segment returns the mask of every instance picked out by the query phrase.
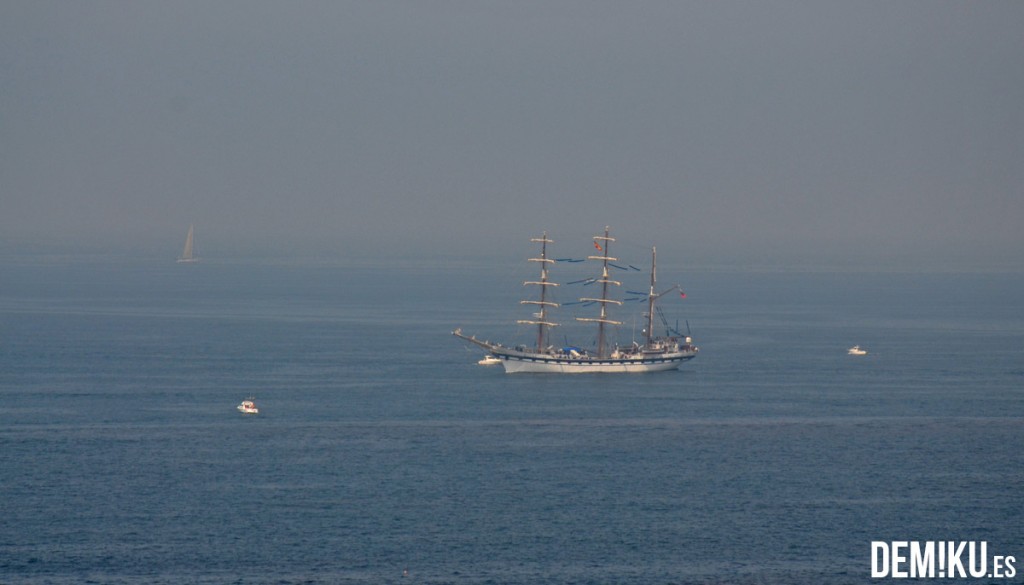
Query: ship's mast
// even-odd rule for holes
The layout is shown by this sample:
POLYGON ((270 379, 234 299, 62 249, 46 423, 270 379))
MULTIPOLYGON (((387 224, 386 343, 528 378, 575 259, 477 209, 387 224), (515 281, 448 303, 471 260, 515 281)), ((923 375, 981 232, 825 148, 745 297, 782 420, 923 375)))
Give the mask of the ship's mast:
POLYGON ((655 307, 655 302, 659 295, 655 292, 656 280, 656 247, 652 247, 652 259, 650 285, 646 333, 645 337, 646 341, 645 343, 647 348, 651 348, 652 344, 653 330, 653 318, 655 307))
POLYGON ((580 302, 599 303, 600 311, 598 318, 577 318, 578 321, 598 323, 598 342, 597 351, 598 357, 606 357, 606 339, 605 324, 621 325, 621 322, 608 319, 607 308, 608 303, 622 305, 622 301, 614 300, 608 298, 609 285, 621 286, 621 282, 611 280, 609 276, 609 263, 617 260, 617 258, 611 257, 609 251, 609 243, 616 241, 609 236, 610 228, 606 226, 603 236, 594 236, 594 242, 595 248, 604 253, 600 256, 587 256, 592 260, 600 260, 602 264, 602 277, 594 282, 602 283, 602 295, 600 299, 592 298, 581 298, 580 302), (603 241, 603 247, 598 243, 603 241))
POLYGON ((535 314, 538 320, 518 320, 518 324, 526 324, 537 325, 537 351, 542 352, 545 347, 545 332, 547 327, 557 326, 557 323, 547 321, 547 307, 559 307, 557 303, 547 301, 547 287, 552 286, 558 286, 558 284, 548 280, 548 265, 553 264, 554 260, 548 259, 546 252, 547 244, 554 242, 547 238, 547 231, 539 238, 533 238, 529 241, 541 244, 541 254, 539 258, 530 258, 529 261, 539 263, 541 267, 541 276, 539 281, 525 281, 523 286, 540 286, 540 300, 523 300, 520 304, 536 305, 540 306, 540 312, 535 314))

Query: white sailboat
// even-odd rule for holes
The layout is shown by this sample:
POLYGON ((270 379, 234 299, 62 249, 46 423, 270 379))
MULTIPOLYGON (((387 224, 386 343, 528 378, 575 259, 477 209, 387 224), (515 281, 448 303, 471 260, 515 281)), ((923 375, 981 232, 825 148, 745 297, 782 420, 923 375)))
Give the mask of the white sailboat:
POLYGON ((541 245, 541 257, 528 259, 541 265, 540 280, 524 282, 525 286, 539 287, 539 300, 525 300, 520 303, 537 306, 539 310, 531 320, 519 320, 520 324, 537 325, 536 346, 529 348, 520 346, 510 347, 464 335, 460 329, 453 330, 453 335, 483 348, 500 361, 507 373, 531 372, 544 373, 630 373, 675 370, 684 362, 694 358, 699 351, 689 336, 668 335, 658 337, 653 334, 653 318, 656 301, 669 292, 679 290, 678 285, 660 293, 656 293, 656 249, 652 248, 650 287, 647 298, 646 328, 644 332, 644 343, 621 347, 608 341, 607 326, 623 324, 610 318, 609 307, 622 305, 623 301, 611 298, 610 290, 622 284, 610 278, 610 268, 622 268, 614 264, 618 259, 610 255, 609 248, 614 240, 606 227, 603 235, 594 236, 594 246, 602 253, 586 259, 601 263, 601 276, 587 279, 588 284, 601 284, 601 298, 583 297, 578 300, 588 305, 598 305, 598 315, 594 317, 577 317, 577 321, 596 323, 598 328, 597 345, 592 351, 574 347, 556 347, 548 343, 547 336, 549 329, 558 325, 549 318, 549 311, 560 306, 549 299, 548 288, 560 286, 549 279, 548 268, 556 261, 547 257, 547 245, 553 242, 545 235, 530 240, 541 245))
POLYGON ((178 263, 195 263, 199 262, 200 258, 194 255, 194 224, 190 224, 182 254, 177 260, 178 263))

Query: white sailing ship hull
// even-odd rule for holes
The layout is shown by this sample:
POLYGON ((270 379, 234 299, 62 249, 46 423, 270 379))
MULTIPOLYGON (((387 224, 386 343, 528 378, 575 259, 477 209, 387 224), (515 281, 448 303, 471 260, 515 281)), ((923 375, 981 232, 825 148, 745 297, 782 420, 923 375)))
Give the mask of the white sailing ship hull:
POLYGON ((639 373, 665 371, 677 369, 682 363, 692 358, 697 354, 685 354, 685 355, 638 359, 571 359, 563 360, 547 358, 499 355, 506 373, 565 373, 569 374, 584 373, 639 373))
POLYGON ((499 360, 507 373, 639 373, 675 370, 683 363, 697 356, 699 349, 689 344, 672 347, 659 352, 633 352, 620 354, 616 352, 612 357, 598 357, 560 352, 545 353, 513 348, 463 335, 460 330, 455 330, 453 335, 486 349, 490 355, 499 360))

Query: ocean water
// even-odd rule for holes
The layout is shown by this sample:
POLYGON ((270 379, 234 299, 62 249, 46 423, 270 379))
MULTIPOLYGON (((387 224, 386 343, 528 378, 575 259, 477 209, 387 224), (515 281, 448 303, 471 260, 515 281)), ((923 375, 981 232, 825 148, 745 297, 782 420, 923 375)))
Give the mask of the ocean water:
MULTIPOLYGON (((1015 556, 1024 565, 1024 274, 855 273, 703 269, 684 273, 688 298, 670 307, 688 322, 702 353, 677 372, 623 376, 510 375, 475 364, 482 355, 449 335, 455 326, 494 340, 516 332, 518 291, 501 271, 470 263, 420 267, 206 262, 192 266, 104 258, 5 261, 0 282, 0 584, 346 583, 739 583, 865 583, 871 580, 871 541, 986 541, 989 555, 1015 556), (258 416, 242 416, 234 407, 251 394, 262 409, 258 416), (869 349, 866 357, 845 355, 855 342, 869 349)), ((1012 579, 973 579, 969 582, 1021 583, 1021 571, 1012 579)))

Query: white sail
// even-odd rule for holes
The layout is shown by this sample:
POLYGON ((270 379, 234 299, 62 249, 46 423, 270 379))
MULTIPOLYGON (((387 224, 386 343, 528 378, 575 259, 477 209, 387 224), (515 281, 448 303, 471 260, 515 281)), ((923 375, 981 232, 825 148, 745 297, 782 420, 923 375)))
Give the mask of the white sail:
POLYGON ((193 246, 194 248, 194 224, 190 224, 182 254, 177 261, 179 263, 194 263, 199 261, 199 258, 194 255, 193 246))

